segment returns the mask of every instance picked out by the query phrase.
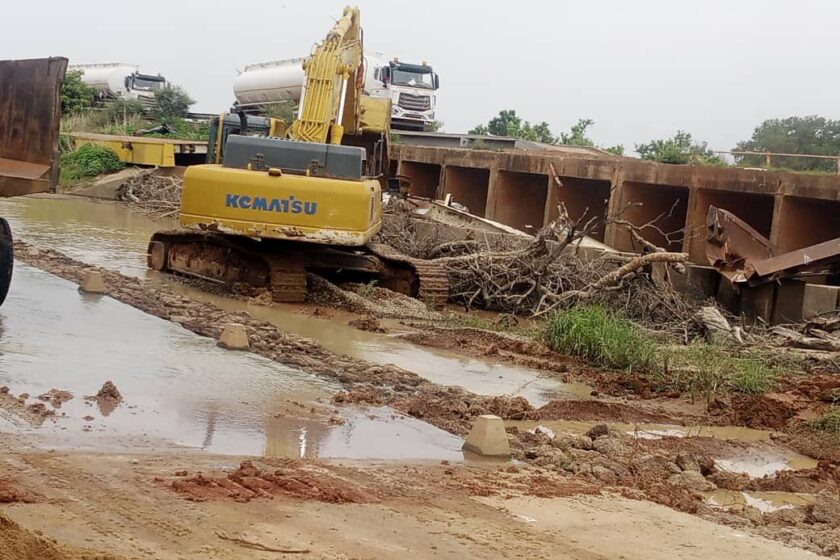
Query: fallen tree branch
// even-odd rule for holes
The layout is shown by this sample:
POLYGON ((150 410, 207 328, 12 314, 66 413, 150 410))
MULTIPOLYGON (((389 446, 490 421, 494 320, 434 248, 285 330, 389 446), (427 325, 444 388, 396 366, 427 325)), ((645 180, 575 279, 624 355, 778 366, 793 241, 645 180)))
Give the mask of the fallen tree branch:
POLYGON ((688 253, 656 252, 638 256, 606 275, 583 291, 591 296, 592 293, 603 288, 617 283, 624 277, 652 263, 658 262, 671 263, 682 263, 688 260, 688 253))

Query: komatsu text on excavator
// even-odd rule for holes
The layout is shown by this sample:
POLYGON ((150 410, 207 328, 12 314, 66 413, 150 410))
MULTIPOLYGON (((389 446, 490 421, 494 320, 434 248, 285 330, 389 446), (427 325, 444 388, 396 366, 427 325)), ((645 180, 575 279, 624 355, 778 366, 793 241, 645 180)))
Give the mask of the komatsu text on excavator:
POLYGON ((402 256, 386 246, 369 243, 380 228, 382 212, 381 180, 388 165, 390 99, 364 96, 363 38, 358 8, 348 7, 322 42, 303 63, 306 78, 296 119, 280 139, 281 126, 272 120, 259 131, 266 135, 250 135, 249 117, 240 113, 238 126, 234 115, 220 116, 210 134, 210 164, 188 167, 184 179, 179 221, 187 230, 154 233, 148 249, 149 267, 233 285, 243 284, 270 289, 274 301, 299 302, 305 299, 307 271, 355 280, 378 279, 379 285, 438 305, 447 298, 446 272, 433 265, 402 256))

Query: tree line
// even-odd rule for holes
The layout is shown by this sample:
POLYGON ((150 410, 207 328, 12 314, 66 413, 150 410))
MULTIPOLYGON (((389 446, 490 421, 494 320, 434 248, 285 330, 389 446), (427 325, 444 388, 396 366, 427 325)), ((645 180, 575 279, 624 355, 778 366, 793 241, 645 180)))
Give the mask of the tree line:
MULTIPOLYGON (((815 115, 811 116, 764 120, 755 128, 750 139, 738 142, 733 151, 762 153, 758 155, 744 154, 734 156, 737 165, 761 167, 766 165, 765 153, 822 155, 835 157, 840 156, 840 122, 815 115)), ((554 135, 546 121, 532 124, 518 116, 515 110, 503 110, 486 124, 479 125, 470 130, 470 134, 506 136, 555 145, 567 145, 593 147, 620 155, 624 155, 624 145, 600 146, 587 134, 595 122, 591 119, 581 119, 566 132, 554 135)), ((673 136, 635 145, 635 150, 643 160, 665 163, 723 166, 727 165, 724 159, 712 151, 707 142, 697 140, 689 132, 678 130, 673 136)), ((776 168, 798 171, 817 171, 832 172, 837 170, 837 161, 830 159, 799 157, 774 157, 772 161, 776 168)))

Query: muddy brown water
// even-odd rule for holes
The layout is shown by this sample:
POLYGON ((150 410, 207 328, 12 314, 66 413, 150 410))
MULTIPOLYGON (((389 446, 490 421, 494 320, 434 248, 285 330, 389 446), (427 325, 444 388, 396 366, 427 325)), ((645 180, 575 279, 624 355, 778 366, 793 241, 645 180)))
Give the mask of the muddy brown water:
POLYGON ((213 340, 200 337, 180 327, 103 296, 78 293, 76 285, 26 265, 18 264, 9 297, 0 311, 0 385, 9 386, 13 394, 28 393, 34 397, 53 388, 68 390, 75 396, 57 411, 60 416, 35 428, 20 417, 0 409, 0 429, 32 435, 42 447, 79 450, 163 451, 186 447, 226 454, 378 458, 387 459, 462 459, 460 439, 430 425, 385 409, 367 411, 351 408, 342 410, 343 425, 308 419, 305 414, 277 418, 278 410, 299 406, 302 412, 319 401, 327 402, 339 385, 249 353, 231 352, 218 348, 213 340), (111 411, 85 400, 83 396, 95 394, 106 379, 114 381, 125 401, 111 411))
POLYGON ((191 287, 171 282, 168 277, 146 269, 145 256, 149 238, 155 231, 177 227, 173 219, 155 220, 116 204, 69 196, 38 196, 0 200, 0 214, 9 220, 15 236, 36 246, 50 247, 81 261, 156 281, 170 282, 171 286, 192 298, 210 303, 229 311, 246 310, 256 318, 271 322, 283 330, 313 339, 334 352, 377 363, 392 364, 444 385, 457 385, 480 395, 516 395, 525 397, 533 406, 540 406, 557 397, 590 398, 591 387, 577 383, 563 383, 527 368, 467 357, 443 350, 419 346, 391 336, 361 331, 345 324, 350 317, 335 312, 332 319, 313 317, 300 312, 300 307, 285 305, 265 307, 207 293, 191 287))

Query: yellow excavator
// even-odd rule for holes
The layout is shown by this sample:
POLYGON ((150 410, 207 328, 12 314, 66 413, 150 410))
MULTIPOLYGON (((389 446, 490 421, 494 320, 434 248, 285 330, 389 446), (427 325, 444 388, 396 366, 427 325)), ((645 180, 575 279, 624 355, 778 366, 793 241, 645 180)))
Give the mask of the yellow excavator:
POLYGON ((390 100, 364 95, 363 35, 358 8, 348 6, 325 38, 304 62, 305 80, 296 118, 282 138, 277 136, 282 127, 272 119, 255 119, 244 114, 221 116, 212 123, 208 164, 189 167, 185 173, 180 210, 180 224, 185 230, 154 233, 148 248, 149 268, 232 285, 243 284, 269 289, 275 302, 303 302, 306 295, 306 271, 350 281, 378 281, 379 285, 438 305, 447 299, 446 272, 428 263, 410 259, 385 246, 369 243, 382 224, 382 180, 389 163, 388 151, 390 100))

